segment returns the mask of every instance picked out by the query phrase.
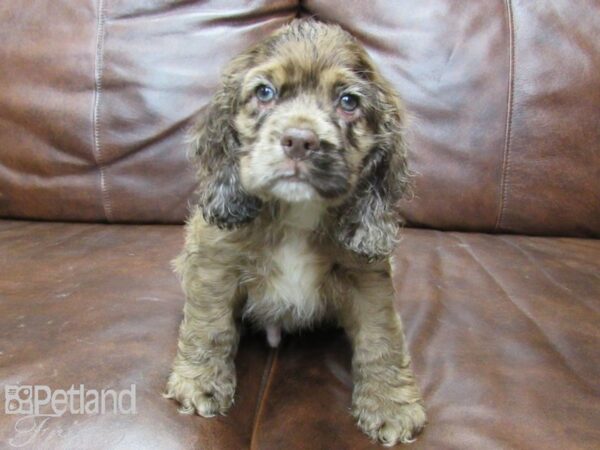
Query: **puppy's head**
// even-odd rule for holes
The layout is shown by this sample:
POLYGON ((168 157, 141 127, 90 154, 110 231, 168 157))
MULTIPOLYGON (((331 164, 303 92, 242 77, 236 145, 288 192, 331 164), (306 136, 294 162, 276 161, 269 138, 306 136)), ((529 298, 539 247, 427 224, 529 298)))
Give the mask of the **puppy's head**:
POLYGON ((381 77, 366 53, 353 37, 338 27, 309 20, 296 20, 233 60, 225 70, 221 87, 201 120, 194 136, 195 151, 199 159, 200 202, 206 221, 228 229, 250 222, 258 215, 263 204, 270 201, 291 202, 323 202, 333 218, 332 232, 345 247, 357 253, 372 257, 387 255, 391 250, 399 224, 392 208, 406 187, 407 175, 403 137, 403 110, 391 86, 381 77))

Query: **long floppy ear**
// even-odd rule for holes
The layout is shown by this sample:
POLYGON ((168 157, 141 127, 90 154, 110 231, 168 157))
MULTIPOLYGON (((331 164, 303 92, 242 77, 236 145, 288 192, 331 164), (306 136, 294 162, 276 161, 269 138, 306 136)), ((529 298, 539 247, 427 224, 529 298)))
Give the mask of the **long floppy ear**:
POLYGON ((379 259, 390 255, 396 242, 401 220, 397 210, 397 202, 407 190, 409 182, 409 173, 406 160, 407 152, 404 135, 404 110, 392 86, 378 74, 371 61, 365 56, 364 64, 369 68, 365 72, 376 91, 376 100, 372 111, 368 112, 368 119, 375 131, 376 142, 362 162, 362 167, 354 193, 350 198, 338 211, 337 238, 344 247, 371 260, 379 259))
POLYGON ((247 193, 241 185, 239 170, 239 155, 240 145, 233 121, 238 109, 239 94, 241 89, 241 79, 251 59, 251 54, 247 53, 232 60, 227 67, 222 77, 221 86, 206 109, 201 114, 192 134, 193 152, 197 165, 198 189, 199 203, 205 220, 222 228, 231 229, 250 222, 259 214, 262 204, 261 200, 247 193))

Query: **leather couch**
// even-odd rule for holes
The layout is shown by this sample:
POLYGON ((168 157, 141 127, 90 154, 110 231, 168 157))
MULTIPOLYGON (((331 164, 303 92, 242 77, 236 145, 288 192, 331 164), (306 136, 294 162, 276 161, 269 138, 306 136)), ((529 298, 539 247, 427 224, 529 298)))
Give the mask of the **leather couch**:
POLYGON ((490 1, 424 0, 351 1, 41 0, 0 4, 0 346, 0 381, 2 385, 41 385, 67 390, 71 385, 99 389, 136 387, 136 414, 67 414, 28 421, 0 409, 0 446, 45 449, 377 449, 356 427, 349 413, 351 395, 350 348, 341 331, 324 329, 285 337, 278 350, 268 349, 264 336, 246 332, 237 357, 238 387, 235 404, 228 416, 209 419, 177 414, 175 402, 160 397, 174 354, 184 298, 169 263, 182 247, 182 228, 194 186, 193 172, 186 161, 184 135, 191 118, 206 104, 215 88, 222 65, 233 55, 294 17, 311 16, 338 23, 357 36, 399 91, 413 117, 410 128, 410 165, 416 173, 414 196, 399 205, 408 224, 395 254, 396 305, 403 317, 414 366, 428 408, 429 424, 412 449, 600 449, 600 240, 600 137, 600 5, 596 0, 490 1))

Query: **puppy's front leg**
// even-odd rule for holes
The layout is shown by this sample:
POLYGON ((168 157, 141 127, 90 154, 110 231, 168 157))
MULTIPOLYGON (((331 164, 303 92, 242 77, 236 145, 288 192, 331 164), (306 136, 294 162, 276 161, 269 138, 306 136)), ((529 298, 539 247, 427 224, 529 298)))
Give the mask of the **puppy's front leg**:
POLYGON ((393 289, 391 281, 384 270, 378 271, 357 273, 347 306, 342 310, 343 324, 353 344, 353 370, 354 386, 352 411, 361 429, 373 439, 379 441, 389 447, 399 442, 406 443, 411 442, 416 434, 424 427, 426 420, 425 410, 410 365, 410 359, 405 342, 401 321, 393 306, 393 289))
POLYGON ((186 298, 183 320, 181 324, 177 352, 172 371, 167 384, 165 396, 176 399, 181 405, 179 412, 190 414, 196 412, 203 417, 211 417, 217 414, 224 414, 232 404, 236 385, 234 358, 239 340, 239 331, 233 314, 237 299, 237 278, 227 270, 226 265, 216 263, 211 257, 196 250, 182 254, 176 262, 176 267, 182 278, 182 283, 186 298))

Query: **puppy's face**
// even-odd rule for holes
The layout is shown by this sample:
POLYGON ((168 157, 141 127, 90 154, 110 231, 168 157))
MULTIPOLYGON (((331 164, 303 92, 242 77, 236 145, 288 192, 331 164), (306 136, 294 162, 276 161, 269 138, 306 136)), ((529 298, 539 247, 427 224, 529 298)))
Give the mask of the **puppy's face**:
POLYGON ((198 157, 200 204, 205 220, 222 228, 235 228, 249 223, 259 215, 264 203, 273 201, 286 202, 316 201, 325 203, 330 213, 332 233, 343 246, 357 253, 373 257, 389 255, 398 229, 398 219, 393 207, 407 184, 406 154, 403 137, 403 110, 396 94, 355 39, 339 27, 308 20, 296 20, 233 60, 225 70, 220 88, 199 123, 194 136, 195 152, 198 157))
POLYGON ((377 131, 374 122, 377 91, 361 72, 361 55, 354 41, 346 34, 337 29, 324 28, 323 32, 314 34, 312 39, 279 39, 266 53, 257 55, 256 65, 244 75, 239 94, 239 107, 234 122, 240 141, 240 172, 242 185, 247 191, 264 199, 274 197, 287 202, 318 200, 335 203, 352 191, 358 178, 361 162, 375 143, 374 135, 377 131))

